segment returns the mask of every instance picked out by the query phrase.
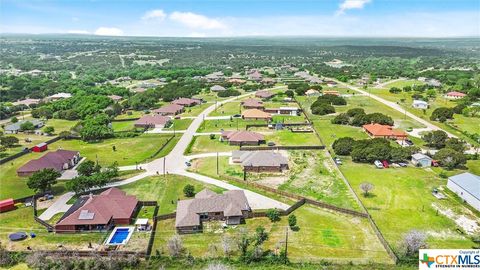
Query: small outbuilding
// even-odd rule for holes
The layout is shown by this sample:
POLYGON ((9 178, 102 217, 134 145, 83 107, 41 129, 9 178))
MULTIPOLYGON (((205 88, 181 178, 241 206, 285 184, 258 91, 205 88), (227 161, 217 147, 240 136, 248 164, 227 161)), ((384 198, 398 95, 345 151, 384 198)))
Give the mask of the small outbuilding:
POLYGON ((43 142, 39 144, 38 144, 33 147, 32 146, 32 151, 35 152, 43 152, 47 150, 48 150, 48 144, 44 142, 43 142))
POLYGON ((13 198, 8 198, 10 199, 7 199, 0 201, 0 213, 10 211, 15 209, 15 204, 13 198))
POLYGON ((427 109, 429 108, 429 104, 425 101, 421 100, 413 100, 412 107, 418 109, 427 109))
POLYGON ((412 159, 411 160, 414 165, 418 167, 430 167, 432 163, 432 158, 424 154, 420 153, 417 153, 412 155, 412 159))
POLYGON ((480 176, 467 172, 465 173, 459 174, 448 178, 447 187, 450 190, 455 193, 467 203, 480 212, 480 176))

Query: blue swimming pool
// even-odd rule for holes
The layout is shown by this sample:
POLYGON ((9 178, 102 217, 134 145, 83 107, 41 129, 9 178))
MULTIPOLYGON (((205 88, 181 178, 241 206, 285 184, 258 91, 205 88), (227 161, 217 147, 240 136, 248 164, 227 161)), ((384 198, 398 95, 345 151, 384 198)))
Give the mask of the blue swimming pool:
POLYGON ((128 240, 130 235, 133 230, 130 228, 115 228, 115 229, 109 239, 108 244, 114 245, 117 244, 125 244, 128 240))

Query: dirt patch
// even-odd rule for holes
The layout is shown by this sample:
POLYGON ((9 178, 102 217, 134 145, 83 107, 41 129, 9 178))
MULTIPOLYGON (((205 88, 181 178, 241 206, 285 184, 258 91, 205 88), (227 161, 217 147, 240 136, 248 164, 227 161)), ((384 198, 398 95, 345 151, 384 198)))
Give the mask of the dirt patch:
POLYGON ((464 215, 454 213, 451 209, 445 209, 434 203, 433 202, 432 207, 437 210, 438 210, 438 212, 452 220, 468 234, 473 234, 479 232, 480 232, 480 226, 477 220, 468 217, 464 215))
POLYGON ((286 176, 279 176, 273 177, 266 177, 261 180, 257 181, 256 182, 260 184, 275 188, 277 188, 281 185, 287 181, 288 177, 286 176))

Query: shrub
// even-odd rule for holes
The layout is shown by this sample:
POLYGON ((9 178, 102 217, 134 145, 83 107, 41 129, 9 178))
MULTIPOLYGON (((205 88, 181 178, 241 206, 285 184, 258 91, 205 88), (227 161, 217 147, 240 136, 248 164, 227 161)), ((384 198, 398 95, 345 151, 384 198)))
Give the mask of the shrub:
POLYGON ((186 197, 193 197, 195 194, 195 189, 193 185, 188 184, 185 186, 184 187, 183 191, 186 197))
POLYGON ((449 148, 445 148, 440 150, 434 155, 434 159, 437 160, 442 167, 445 167, 450 170, 460 167, 461 167, 466 164, 466 156, 462 153, 449 148))
POLYGON ((295 215, 293 214, 291 214, 288 218, 288 222, 289 226, 293 231, 294 227, 295 229, 297 225, 297 219, 295 215))
POLYGON ((342 113, 338 115, 333 119, 331 121, 332 124, 348 125, 350 120, 347 114, 343 113, 342 113))
POLYGON ((445 122, 448 119, 453 119, 454 110, 452 108, 440 107, 441 108, 436 108, 432 113, 430 120, 435 121, 445 122))
POLYGON ((238 90, 230 89, 226 89, 228 90, 221 91, 217 93, 218 97, 222 97, 239 96, 241 94, 238 90))
POLYGON ((324 103, 317 104, 313 103, 311 107, 312 114, 320 115, 324 115, 328 114, 335 113, 335 108, 332 106, 328 104, 324 103))
POLYGON ((272 221, 270 222, 275 222, 280 221, 280 214, 279 210, 275 209, 268 209, 266 213, 267 217, 272 221))
POLYGON ((336 155, 348 155, 351 153, 353 146, 354 142, 355 142, 353 138, 349 137, 345 137, 335 140, 332 146, 333 149, 336 155))
POLYGON ((355 117, 357 115, 362 114, 360 115, 364 115, 366 114, 363 108, 352 108, 354 109, 350 109, 346 112, 347 116, 351 117, 355 117))

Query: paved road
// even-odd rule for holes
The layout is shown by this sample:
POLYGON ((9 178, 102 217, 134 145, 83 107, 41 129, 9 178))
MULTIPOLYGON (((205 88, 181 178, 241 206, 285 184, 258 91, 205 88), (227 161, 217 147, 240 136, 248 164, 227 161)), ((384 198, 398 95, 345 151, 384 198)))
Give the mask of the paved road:
POLYGON ((382 98, 373 94, 371 94, 359 88, 343 82, 334 79, 328 78, 329 80, 333 80, 337 82, 338 84, 366 95, 402 113, 406 113, 407 116, 415 120, 424 125, 428 128, 432 130, 442 130, 446 132, 449 137, 457 138, 458 137, 454 135, 425 120, 407 111, 399 105, 394 102, 389 101, 382 98))
POLYGON ((384 82, 374 86, 374 88, 384 88, 386 85, 400 81, 406 80, 406 78, 400 78, 396 79, 384 82))
MULTIPOLYGON (((188 160, 191 160, 201 158, 212 157, 216 157, 217 155, 217 153, 215 152, 211 153, 205 153, 193 155, 185 156, 188 160)), ((218 152, 218 156, 231 156, 232 154, 232 152, 218 152)))
MULTIPOLYGON (((287 209, 288 205, 254 192, 237 187, 219 180, 186 171, 187 167, 185 162, 191 159, 192 156, 188 157, 184 156, 185 151, 196 132, 200 126, 204 118, 210 113, 215 110, 215 103, 196 117, 169 154, 165 157, 154 160, 150 163, 138 165, 146 172, 130 178, 109 184, 107 187, 114 187, 132 183, 146 177, 161 174, 165 171, 170 174, 176 174, 186 176, 202 182, 218 186, 230 190, 244 190, 248 201, 252 209, 267 209, 272 208, 287 209)), ((43 220, 50 220, 56 213, 65 212, 70 206, 65 203, 74 196, 74 192, 67 192, 59 198, 44 212, 38 217, 43 220)), ((229 99, 218 102, 217 105, 233 101, 240 98, 254 94, 256 92, 252 92, 229 99)), ((130 170, 136 166, 123 166, 119 170, 130 170)), ((271 89, 280 89, 285 87, 282 86, 271 89)), ((207 156, 212 155, 210 152, 207 156)))

